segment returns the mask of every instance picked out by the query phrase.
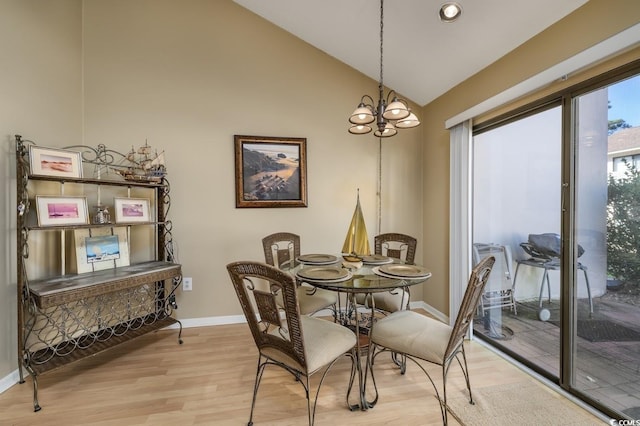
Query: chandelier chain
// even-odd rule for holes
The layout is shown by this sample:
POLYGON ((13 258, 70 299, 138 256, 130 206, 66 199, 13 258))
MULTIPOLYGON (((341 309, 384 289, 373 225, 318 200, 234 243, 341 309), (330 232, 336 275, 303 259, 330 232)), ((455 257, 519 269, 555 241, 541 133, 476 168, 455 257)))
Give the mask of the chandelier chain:
POLYGON ((380 3, 380 90, 383 86, 383 40, 384 20, 384 9, 383 5, 385 0, 381 0, 380 3))
POLYGON ((387 138, 397 134, 397 129, 405 129, 417 127, 420 123, 416 116, 412 113, 407 101, 398 97, 394 90, 389 90, 385 99, 384 92, 384 0, 380 0, 380 42, 379 46, 380 54, 380 71, 377 106, 375 98, 366 94, 361 97, 360 102, 349 118, 351 125, 349 133, 361 135, 371 132, 375 128, 374 136, 387 138))

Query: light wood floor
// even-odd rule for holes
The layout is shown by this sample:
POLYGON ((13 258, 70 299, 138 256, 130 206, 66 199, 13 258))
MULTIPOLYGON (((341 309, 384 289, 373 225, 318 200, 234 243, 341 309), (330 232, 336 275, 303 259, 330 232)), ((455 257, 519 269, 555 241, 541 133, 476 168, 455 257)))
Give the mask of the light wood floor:
MULTIPOLYGON (((44 375, 39 378, 41 412, 33 413, 31 378, 25 383, 16 385, 0 395, 0 425, 244 425, 248 421, 257 355, 248 327, 244 324, 184 329, 184 345, 178 345, 176 330, 164 330, 143 337, 107 352, 44 375)), ((376 363, 376 374, 381 398, 373 410, 351 412, 346 408, 345 399, 350 363, 348 358, 341 359, 327 377, 320 393, 315 425, 441 425, 440 412, 430 384, 416 366, 409 366, 406 376, 401 376, 385 354, 376 363)), ((263 378, 254 417, 255 425, 306 425, 306 405, 302 387, 288 374, 277 368, 268 368, 263 378)), ((534 380, 478 343, 470 342, 467 351, 473 389, 488 386, 534 380)), ((450 371, 448 381, 449 398, 464 391, 464 378, 455 364, 450 371)), ((431 366, 432 375, 438 386, 442 385, 438 366, 431 366)), ((459 425, 450 415, 450 424, 459 425)), ((581 409, 567 400, 577 411, 581 409)), ((602 423, 594 417, 594 425, 602 423)))

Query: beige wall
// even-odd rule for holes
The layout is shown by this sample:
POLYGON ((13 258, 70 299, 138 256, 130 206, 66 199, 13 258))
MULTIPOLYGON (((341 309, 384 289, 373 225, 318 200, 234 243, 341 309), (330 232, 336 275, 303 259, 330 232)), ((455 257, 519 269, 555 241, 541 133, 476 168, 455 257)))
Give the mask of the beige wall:
MULTIPOLYGON (((146 140, 167 152, 172 201, 171 212, 178 255, 186 275, 194 278, 194 291, 178 294, 179 318, 199 318, 241 314, 224 268, 230 260, 263 259, 259 239, 268 233, 286 229, 301 234, 305 252, 339 252, 355 203, 356 189, 360 187, 361 201, 371 238, 376 231, 376 182, 378 141, 372 136, 349 136, 346 119, 363 93, 375 94, 376 83, 229 1, 197 0, 58 0, 54 3, 37 0, 0 0, 0 50, 10 59, 0 71, 0 130, 5 141, 0 165, 4 190, 0 268, 3 272, 0 302, 0 379, 16 369, 15 316, 15 200, 12 137, 16 132, 47 146, 102 143, 123 151, 146 140), (233 138, 234 134, 307 137, 309 208, 298 209, 234 209, 233 138)), ((435 273, 423 292, 419 289, 412 294, 446 313, 448 309, 448 133, 444 129, 444 120, 639 20, 640 6, 635 0, 616 1, 631 12, 614 14, 603 9, 608 0, 593 0, 572 16, 426 107, 422 111, 423 126, 383 142, 383 188, 382 231, 399 231, 419 236, 418 258, 435 273), (553 41, 553 52, 546 46, 553 41)))
MULTIPOLYGON (((448 277, 449 257, 449 133, 444 127, 444 121, 566 59, 640 22, 640 2, 633 0, 590 0, 587 4, 483 70, 451 90, 422 109, 424 132, 424 177, 425 183, 423 195, 424 203, 424 262, 432 268, 433 277, 424 291, 425 301, 442 312, 448 313, 449 307, 448 277)), ((561 85, 573 84, 586 78, 588 74, 573 76, 561 85)), ((547 94, 554 88, 546 88, 547 94)))
MULTIPOLYGON (((193 292, 178 294, 179 318, 195 318, 241 314, 224 265, 241 259, 263 260, 261 238, 269 233, 286 230, 301 234, 303 252, 340 252, 355 205, 357 187, 371 239, 375 233, 376 209, 377 140, 372 136, 351 136, 347 131, 347 119, 363 94, 376 91, 376 83, 230 1, 121 0, 115 1, 85 0, 84 27, 85 142, 92 145, 100 143, 122 150, 145 141, 166 150, 172 202, 170 213, 184 275, 193 278, 193 292), (309 208, 235 209, 233 134, 307 138, 309 208)), ((421 235, 422 152, 421 129, 415 129, 384 142, 383 230, 421 235)))
MULTIPOLYGON (((14 120, 0 126, 7 146, 16 132, 47 147, 82 143, 94 146, 101 143, 123 152, 146 141, 166 151, 171 190, 173 234, 185 276, 193 277, 193 292, 178 293, 178 317, 192 319, 242 314, 224 266, 233 260, 263 260, 261 237, 283 229, 301 234, 303 252, 340 252, 354 208, 358 189, 371 240, 376 231, 376 189, 378 142, 373 136, 350 136, 346 120, 364 93, 375 94, 377 83, 228 0, 94 0, 55 2, 58 7, 48 10, 42 1, 12 1, 8 12, 1 1, 2 11, 0 25, 0 44, 13 38, 12 55, 20 58, 21 70, 3 67, 0 85, 18 101, 0 98, 0 112, 9 111, 14 120), (233 134, 307 138, 308 176, 308 208, 235 209, 233 134), (14 38, 16 31, 28 39, 14 38)), ((382 232, 395 231, 422 236, 422 128, 407 130, 383 144, 382 232)), ((15 316, 15 242, 3 246, 2 270, 7 272, 2 282, 0 379, 16 369, 15 316)), ((12 186, 16 172, 5 148, 3 152, 3 185, 12 186)), ((14 233, 15 215, 5 218, 2 235, 14 233)), ((3 212, 15 210, 8 195, 3 200, 3 212)), ((421 288, 416 288, 415 297, 421 298, 421 288)))
POLYGON ((81 40, 82 18, 80 0, 58 0, 54 2, 37 0, 0 0, 0 50, 3 60, 0 69, 0 182, 2 187, 0 201, 0 310, 0 380, 17 368, 16 317, 16 213, 15 148, 14 135, 19 134, 48 146, 60 146, 80 141, 82 136, 81 57, 81 40))

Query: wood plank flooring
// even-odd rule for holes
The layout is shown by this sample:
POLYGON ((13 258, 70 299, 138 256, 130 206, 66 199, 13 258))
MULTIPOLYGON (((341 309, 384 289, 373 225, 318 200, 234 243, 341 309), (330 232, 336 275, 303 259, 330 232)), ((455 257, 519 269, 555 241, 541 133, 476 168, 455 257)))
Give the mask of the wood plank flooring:
MULTIPOLYGON (((33 413, 31 379, 0 394, 0 425, 242 425, 248 422, 257 358, 257 354, 248 327, 243 324, 184 329, 183 333, 184 345, 178 345, 176 330, 163 330, 145 336, 104 353, 41 376, 39 380, 39 399, 43 410, 33 413)), ((402 377, 387 355, 382 355, 376 363, 376 377, 380 393, 379 403, 372 410, 349 412, 345 400, 350 364, 348 357, 339 360, 327 377, 320 393, 315 425, 438 425, 442 423, 439 409, 431 386, 421 371, 410 364, 406 375, 402 377)), ((258 398, 254 419, 256 425, 306 425, 306 403, 302 387, 288 374, 277 368, 268 368, 264 375, 258 398)), ((473 388, 535 380, 478 343, 470 342, 467 353, 473 388)), ((449 372, 448 389, 450 397, 465 390, 464 379, 458 366, 454 365, 449 372)), ((428 366, 433 378, 441 390, 441 375, 437 366, 428 366)), ((456 426, 457 422, 450 416, 450 424, 456 426)), ((315 376, 312 386, 317 385, 319 378, 315 376)), ((581 409, 567 400, 577 411, 581 409)), ((594 424, 602 424, 594 416, 594 424)))

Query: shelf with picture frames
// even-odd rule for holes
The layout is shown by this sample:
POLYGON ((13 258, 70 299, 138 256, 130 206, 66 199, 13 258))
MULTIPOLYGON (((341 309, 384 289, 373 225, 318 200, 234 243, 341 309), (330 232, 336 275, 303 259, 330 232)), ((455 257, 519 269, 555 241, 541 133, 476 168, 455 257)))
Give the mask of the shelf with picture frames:
MULTIPOLYGON (((26 371, 33 379, 33 411, 41 410, 38 395, 38 377, 45 373, 109 349, 150 332, 169 326, 177 327, 177 341, 181 343, 182 324, 173 316, 176 305, 175 293, 182 280, 181 266, 174 257, 172 223, 166 216, 170 206, 170 187, 163 164, 144 167, 143 174, 134 174, 141 162, 132 162, 131 153, 121 154, 102 145, 97 147, 79 146, 60 148, 43 147, 16 134, 17 228, 17 247, 18 341, 20 382, 24 384, 26 371), (89 205, 95 207, 92 215, 89 205)), ((143 148, 145 157, 151 147, 146 143, 143 148)))

